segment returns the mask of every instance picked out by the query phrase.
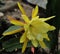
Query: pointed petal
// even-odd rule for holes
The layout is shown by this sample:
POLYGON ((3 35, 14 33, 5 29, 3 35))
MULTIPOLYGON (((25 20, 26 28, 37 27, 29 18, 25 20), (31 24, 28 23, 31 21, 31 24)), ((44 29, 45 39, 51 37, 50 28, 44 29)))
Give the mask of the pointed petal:
POLYGON ((39 41, 39 43, 42 48, 46 48, 47 47, 43 41, 39 41))
POLYGON ((35 16, 37 17, 32 18, 33 20, 39 18, 39 16, 35 16))
POLYGON ((42 34, 43 38, 47 39, 49 42, 50 40, 47 33, 44 33, 42 34))
POLYGON ((7 16, 10 22, 15 25, 24 26, 25 23, 22 22, 17 20, 14 18, 10 16, 7 16))
POLYGON ((49 27, 50 31, 53 30, 57 29, 53 26, 51 26, 49 27))
POLYGON ((38 13, 38 6, 36 6, 35 9, 32 10, 32 18, 36 17, 38 13))
POLYGON ((37 20, 33 20, 31 23, 32 27, 32 29, 36 30, 34 31, 38 33, 38 32, 42 33, 45 33, 49 31, 55 30, 55 27, 48 24, 48 23, 38 20, 40 19, 35 19, 37 20), (38 30, 38 31, 37 32, 37 30, 38 30))
POLYGON ((19 29, 8 32, 6 32, 2 34, 3 36, 15 34, 15 33, 20 32, 24 29, 22 28, 19 29))
POLYGON ((19 8, 22 13, 22 14, 26 15, 26 14, 23 8, 19 2, 17 2, 19 8))
POLYGON ((27 36, 28 39, 31 40, 35 40, 35 36, 31 33, 33 32, 28 31, 27 36))
POLYGON ((28 33, 24 32, 20 39, 20 43, 22 43, 26 40, 27 36, 26 38, 27 34, 28 33))
POLYGON ((35 48, 36 46, 37 48, 38 44, 37 40, 32 40, 32 43, 35 48))
POLYGON ((52 17, 45 18, 41 18, 38 20, 45 21, 50 20, 51 19, 55 17, 56 16, 50 16, 52 17))
POLYGON ((26 15, 22 15, 22 17, 26 23, 29 23, 30 20, 29 19, 26 15))
POLYGON ((23 45, 22 50, 22 52, 23 54, 27 46, 28 39, 26 39, 23 45))

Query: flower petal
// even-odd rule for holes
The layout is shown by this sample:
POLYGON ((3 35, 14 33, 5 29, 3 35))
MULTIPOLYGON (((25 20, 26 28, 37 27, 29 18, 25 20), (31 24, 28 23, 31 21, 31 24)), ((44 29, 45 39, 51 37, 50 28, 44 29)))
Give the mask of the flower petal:
POLYGON ((37 17, 32 18, 32 20, 39 18, 39 16, 35 16, 37 17))
POLYGON ((51 31, 57 29, 53 26, 49 26, 49 30, 51 31))
POLYGON ((39 41, 43 41, 43 35, 39 33, 39 34, 36 35, 36 39, 39 41))
POLYGON ((36 17, 38 13, 38 6, 36 6, 35 9, 32 10, 32 18, 36 17))
POLYGON ((20 43, 23 43, 27 38, 27 36, 26 38, 27 34, 28 33, 24 32, 20 39, 20 43))
POLYGON ((55 27, 48 24, 48 23, 38 20, 40 19, 36 19, 31 22, 31 27, 33 30, 34 31, 35 29, 35 33, 36 32, 39 33, 37 32, 44 33, 45 33, 49 31, 55 30, 55 27))
POLYGON ((38 20, 45 21, 50 20, 51 19, 55 17, 56 16, 50 16, 52 17, 45 18, 41 18, 38 20))
POLYGON ((22 13, 22 14, 26 15, 26 14, 23 8, 19 2, 17 2, 19 8, 22 13))
POLYGON ((17 20, 14 18, 10 16, 7 16, 11 23, 15 25, 24 26, 25 23, 22 22, 17 20))
POLYGON ((22 52, 23 54, 27 46, 28 39, 27 38, 24 42, 22 49, 22 52))
POLYGON ((31 35, 32 36, 28 35, 27 34, 27 38, 30 40, 34 40, 35 38, 35 37, 31 35))
POLYGON ((29 19, 26 15, 22 15, 22 17, 26 23, 29 23, 30 20, 29 19))
POLYGON ((42 48, 46 48, 47 47, 45 43, 43 41, 39 41, 39 43, 42 48))
POLYGON ((27 36, 28 39, 31 40, 35 40, 35 36, 31 33, 33 32, 28 31, 27 36))
POLYGON ((49 42, 50 40, 47 33, 44 33, 42 34, 43 38, 47 39, 49 42))
POLYGON ((35 48, 36 46, 37 48, 38 44, 37 40, 32 40, 32 43, 35 48))
POLYGON ((6 32, 2 34, 3 36, 15 34, 15 33, 20 32, 24 29, 22 28, 19 29, 8 32, 6 32))

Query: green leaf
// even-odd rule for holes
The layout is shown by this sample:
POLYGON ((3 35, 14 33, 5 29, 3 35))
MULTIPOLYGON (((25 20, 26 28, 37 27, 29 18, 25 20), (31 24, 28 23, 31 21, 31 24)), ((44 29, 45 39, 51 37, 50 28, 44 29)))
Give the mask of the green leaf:
POLYGON ((19 39, 17 38, 11 38, 13 39, 9 39, 9 40, 2 43, 3 49, 4 47, 6 51, 9 52, 10 52, 16 49, 17 47, 18 49, 22 47, 22 44, 19 43, 19 39))
MULTIPOLYGON (((19 41, 19 37, 17 38, 12 38, 7 41, 3 42, 2 41, 2 46, 7 52, 11 52, 15 50, 16 49, 21 49, 23 45, 23 43, 22 45, 19 41)), ((31 45, 31 42, 29 42, 27 46, 28 47, 32 46, 31 45)))
POLYGON ((14 34, 22 30, 22 27, 18 26, 12 26, 8 28, 3 34, 4 36, 14 34))

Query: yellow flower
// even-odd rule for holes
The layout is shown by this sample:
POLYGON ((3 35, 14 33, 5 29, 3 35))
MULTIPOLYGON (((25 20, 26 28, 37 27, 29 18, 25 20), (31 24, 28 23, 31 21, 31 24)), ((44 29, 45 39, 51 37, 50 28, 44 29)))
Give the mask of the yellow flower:
MULTIPOLYGON (((35 7, 32 11, 32 15, 31 20, 29 19, 24 10, 19 2, 17 3, 19 8, 22 13, 22 15, 21 15, 23 19, 25 22, 25 23, 22 22, 15 19, 10 16, 8 16, 8 18, 12 24, 20 26, 22 26, 22 29, 21 30, 19 29, 20 30, 14 31, 15 34, 17 31, 19 31, 17 32, 21 31, 23 28, 25 31, 21 37, 20 39, 20 43, 24 43, 22 49, 22 54, 24 52, 27 46, 28 41, 31 41, 34 47, 37 47, 39 43, 42 48, 46 48, 46 46, 44 42, 43 41, 44 38, 48 40, 49 42, 50 40, 47 33, 49 31, 55 30, 55 27, 50 25, 44 21, 46 21, 49 20, 55 17, 55 16, 50 17, 46 18, 39 18, 38 13, 38 6, 35 7)), ((13 34, 13 32, 11 32, 9 33, 8 31, 8 34, 7 33, 3 33, 3 35, 7 35, 13 34)))

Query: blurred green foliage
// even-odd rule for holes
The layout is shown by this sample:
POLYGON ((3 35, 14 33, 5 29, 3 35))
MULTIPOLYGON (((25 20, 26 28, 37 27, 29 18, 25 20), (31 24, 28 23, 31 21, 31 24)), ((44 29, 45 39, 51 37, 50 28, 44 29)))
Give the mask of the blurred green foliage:
MULTIPOLYGON (((55 29, 54 33, 52 37, 53 39, 52 40, 52 45, 53 43, 51 50, 53 53, 58 51, 58 37, 60 25, 60 5, 59 7, 60 3, 60 0, 48 0, 47 8, 46 13, 47 11, 47 16, 55 15, 56 17, 52 20, 47 23, 51 23, 49 24, 53 25, 56 27, 56 31, 55 29), (56 49, 56 50, 55 51, 55 49, 56 49)), ((56 54, 57 54, 57 53, 56 52, 56 54)))
MULTIPOLYGON (((22 48, 23 44, 20 44, 19 39, 21 38, 17 37, 18 38, 15 37, 8 40, 9 41, 4 41, 2 44, 3 48, 8 52, 11 52, 17 49, 17 50, 22 48)), ((27 46, 28 47, 30 47, 31 46, 31 42, 29 42, 27 46)))

